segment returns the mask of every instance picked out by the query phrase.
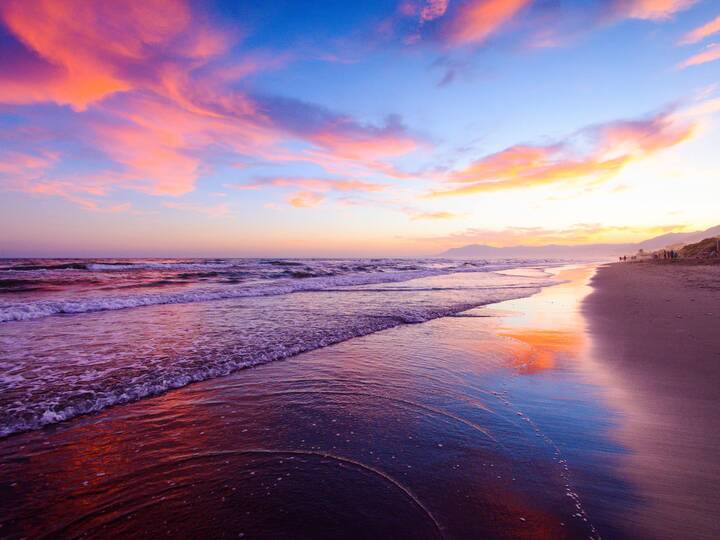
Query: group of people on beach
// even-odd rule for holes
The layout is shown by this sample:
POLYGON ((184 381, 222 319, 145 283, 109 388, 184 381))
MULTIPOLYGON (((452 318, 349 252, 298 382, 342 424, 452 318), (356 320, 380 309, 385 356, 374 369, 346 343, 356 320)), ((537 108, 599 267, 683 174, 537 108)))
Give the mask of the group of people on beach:
POLYGON ((666 250, 664 249, 659 252, 654 253, 653 256, 654 259, 675 259, 679 258, 679 253, 674 250, 666 250))
MULTIPOLYGON (((657 252, 652 253, 652 259, 678 259, 680 255, 678 251, 672 250, 668 250, 664 249, 657 252)), ((623 262, 628 260, 628 256, 620 256, 618 261, 623 262)), ((646 257, 649 255, 647 253, 643 253, 642 250, 639 253, 641 257, 646 257)), ((631 256, 629 260, 634 260, 638 259, 638 256, 631 256)))

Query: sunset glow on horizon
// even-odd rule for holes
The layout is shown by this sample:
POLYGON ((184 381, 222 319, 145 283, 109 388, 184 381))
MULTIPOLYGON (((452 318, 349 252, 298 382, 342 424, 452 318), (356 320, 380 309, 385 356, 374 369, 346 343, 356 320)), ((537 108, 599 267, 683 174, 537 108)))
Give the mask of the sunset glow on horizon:
POLYGON ((0 3, 0 229, 0 256, 425 256, 474 242, 496 246, 638 241, 671 231, 692 231, 719 224, 720 172, 720 4, 706 0, 594 0, 572 4, 524 0, 391 0, 354 4, 331 2, 273 2, 272 6, 230 1, 153 0, 101 1, 6 0, 0 3))

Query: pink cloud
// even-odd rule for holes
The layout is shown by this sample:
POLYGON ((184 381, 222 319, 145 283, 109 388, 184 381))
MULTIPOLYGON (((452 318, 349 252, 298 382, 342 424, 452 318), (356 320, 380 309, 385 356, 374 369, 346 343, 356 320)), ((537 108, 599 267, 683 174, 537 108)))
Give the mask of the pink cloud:
POLYGON ((262 178, 248 184, 236 185, 240 189, 256 189, 268 186, 300 188, 307 190, 313 190, 323 192, 331 191, 331 190, 343 192, 352 191, 375 192, 384 189, 384 185, 356 180, 334 179, 328 179, 300 177, 279 177, 275 178, 262 178))
POLYGON ((401 173, 385 160, 402 156, 418 148, 420 144, 417 138, 409 134, 399 117, 392 115, 385 118, 384 122, 378 125, 359 122, 354 118, 331 111, 326 108, 294 99, 274 96, 254 96, 258 112, 268 118, 275 128, 309 143, 312 147, 279 158, 310 161, 332 172, 342 170, 347 167, 362 168, 394 177, 402 177, 401 173))
POLYGON ((720 59, 720 44, 714 43, 709 45, 702 51, 688 58, 678 66, 681 70, 692 66, 695 66, 715 61, 720 59))
POLYGON ((113 208, 115 212, 123 211, 124 205, 117 206, 112 203, 96 199, 100 197, 105 197, 116 186, 123 185, 129 180, 121 174, 113 172, 89 173, 66 175, 60 175, 45 171, 32 177, 24 178, 20 185, 11 182, 6 184, 5 188, 16 189, 28 193, 60 197, 79 205, 89 210, 108 211, 113 208))
POLYGON ((417 143, 409 137, 394 135, 387 133, 378 133, 358 132, 350 133, 338 131, 327 131, 308 137, 312 142, 328 150, 334 156, 350 160, 364 159, 368 156, 376 158, 399 157, 417 148, 417 143))
MULTIPOLYGON (((402 174, 386 161, 416 149, 417 143, 395 118, 376 127, 307 103, 252 96, 238 89, 236 82, 253 73, 274 68, 286 61, 286 55, 247 54, 228 63, 225 57, 240 31, 230 32, 213 26, 206 17, 186 0, 130 0, 124 3, 69 0, 63 2, 10 0, 0 3, 0 19, 17 41, 10 50, 10 68, 0 71, 0 103, 19 105, 45 102, 70 106, 75 112, 73 134, 79 141, 101 151, 119 167, 96 173, 104 182, 80 182, 74 194, 84 187, 106 193, 116 186, 157 195, 182 195, 193 190, 199 178, 208 170, 208 157, 218 150, 270 161, 309 161, 332 172, 373 171, 398 176, 402 174), (307 145, 302 151, 288 151, 285 143, 299 139, 307 145)), ((52 183, 56 189, 66 181, 56 177, 52 183)), ((43 185, 50 186, 53 179, 46 178, 43 185)))
POLYGON ((679 12, 687 9, 697 2, 694 0, 615 0, 611 8, 614 15, 618 17, 638 19, 655 20, 660 20, 667 19, 679 12))
POLYGON ((162 87, 163 79, 176 63, 191 64, 223 52, 229 44, 227 36, 204 24, 183 0, 132 0, 123 3, 103 2, 38 0, 34 2, 19 0, 5 0, 0 6, 0 18, 24 46, 36 55, 27 72, 16 70, 10 79, 4 78, 0 100, 6 103, 28 103, 48 101, 82 110, 114 93, 150 86, 162 87))
POLYGON ((246 118, 189 110, 176 103, 160 97, 134 95, 107 101, 99 106, 108 116, 89 121, 86 135, 93 140, 95 145, 116 162, 124 166, 127 178, 124 184, 149 193, 169 195, 182 195, 192 191, 205 166, 205 155, 208 148, 223 147, 234 152, 258 155, 268 151, 281 138, 277 133, 246 118))
POLYGON ((10 178, 32 178, 44 175, 58 160, 60 156, 58 153, 50 152, 43 152, 39 154, 33 154, 15 151, 8 151, 0 155, 0 175, 10 178))
POLYGON ((720 15, 707 23, 691 31, 684 35, 680 42, 682 44, 689 44, 696 43, 710 36, 720 32, 720 15))
POLYGON ((430 21, 435 19, 444 15, 448 7, 449 0, 427 0, 426 4, 420 9, 420 19, 423 21, 430 21))
POLYGON ((84 186, 71 180, 54 180, 34 182, 29 188, 24 190, 30 193, 42 195, 51 195, 64 198, 64 199, 80 206, 87 210, 96 212, 119 213, 130 211, 132 208, 132 204, 128 202, 124 203, 109 203, 88 197, 88 195, 100 196, 104 194, 103 188, 98 188, 91 186, 84 186))

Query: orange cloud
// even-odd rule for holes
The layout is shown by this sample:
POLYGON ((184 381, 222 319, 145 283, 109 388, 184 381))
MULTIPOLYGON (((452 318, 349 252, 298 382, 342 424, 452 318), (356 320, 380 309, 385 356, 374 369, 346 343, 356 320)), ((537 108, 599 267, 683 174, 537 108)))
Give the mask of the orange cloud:
POLYGON ((593 223, 580 223, 561 229, 552 229, 541 227, 513 227, 498 229, 471 228, 459 233, 448 236, 429 239, 435 242, 440 242, 444 244, 463 245, 471 243, 478 243, 498 247, 505 247, 522 245, 531 246, 550 245, 572 245, 596 243, 621 243, 638 241, 670 232, 678 232, 687 228, 683 226, 675 224, 656 226, 637 227, 604 225, 593 223))
POLYGON ((431 197, 459 195, 524 187, 530 187, 563 182, 589 181, 598 182, 610 178, 629 163, 680 143, 691 136, 695 127, 693 123, 682 121, 668 113, 662 113, 646 120, 614 122, 588 128, 582 131, 579 138, 590 143, 592 147, 591 151, 580 154, 575 150, 574 136, 556 144, 542 146, 516 145, 473 162, 467 167, 451 173, 447 179, 448 183, 460 185, 448 190, 432 192, 431 197))
POLYGON ((513 358, 512 363, 513 367, 523 374, 531 374, 554 368, 559 358, 566 356, 575 356, 583 349, 584 341, 582 333, 557 330, 524 330, 500 332, 499 335, 511 338, 517 342, 517 346, 513 347, 513 358))
POLYGON ((463 45, 483 42, 491 35, 507 23, 524 8, 530 4, 532 0, 475 0, 464 3, 453 13, 451 19, 444 28, 444 36, 449 43, 456 45, 463 45))
POLYGON ((684 69, 693 66, 715 61, 720 59, 720 44, 714 43, 707 46, 705 50, 697 54, 692 56, 683 62, 678 66, 680 69, 684 69))
POLYGON ((696 43, 716 33, 720 32, 720 15, 707 23, 697 28, 686 34, 683 37, 680 42, 682 44, 689 44, 696 43))
POLYGON ((315 192, 301 191, 287 197, 286 201, 292 206, 298 208, 307 208, 316 206, 324 200, 323 196, 315 192))
POLYGON ((425 212, 416 212, 412 211, 408 213, 413 221, 422 220, 445 220, 457 218, 458 214, 450 212, 445 211, 425 212))

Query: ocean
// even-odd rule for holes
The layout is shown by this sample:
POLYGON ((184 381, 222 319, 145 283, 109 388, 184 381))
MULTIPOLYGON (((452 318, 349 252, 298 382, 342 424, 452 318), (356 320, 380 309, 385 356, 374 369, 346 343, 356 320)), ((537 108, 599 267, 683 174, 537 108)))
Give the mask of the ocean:
POLYGON ((30 430, 123 403, 135 401, 187 385, 401 325, 417 323, 466 311, 478 306, 531 295, 554 280, 544 269, 559 262, 546 260, 342 259, 5 259, 0 265, 0 436, 30 430))

